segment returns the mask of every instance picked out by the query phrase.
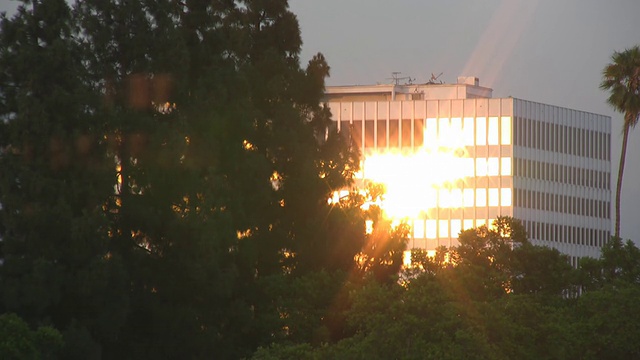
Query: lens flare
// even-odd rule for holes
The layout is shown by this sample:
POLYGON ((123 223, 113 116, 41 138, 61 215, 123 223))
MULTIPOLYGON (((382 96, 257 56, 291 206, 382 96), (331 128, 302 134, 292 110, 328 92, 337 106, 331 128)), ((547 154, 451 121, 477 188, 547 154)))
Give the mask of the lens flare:
POLYGON ((474 164, 473 159, 469 157, 465 147, 461 144, 459 135, 453 132, 441 132, 435 136, 426 132, 424 138, 432 140, 416 150, 411 152, 393 151, 379 152, 367 154, 363 161, 362 177, 369 181, 384 184, 385 192, 381 207, 387 218, 395 219, 416 218, 437 207, 460 207, 462 203, 462 187, 465 177, 473 176, 474 170, 474 164))

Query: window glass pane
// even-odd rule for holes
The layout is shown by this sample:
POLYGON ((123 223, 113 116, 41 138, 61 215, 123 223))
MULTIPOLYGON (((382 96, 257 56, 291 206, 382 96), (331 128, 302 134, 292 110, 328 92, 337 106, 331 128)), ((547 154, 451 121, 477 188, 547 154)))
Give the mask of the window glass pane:
POLYGON ((487 172, 489 176, 495 176, 499 175, 499 162, 497 157, 493 157, 488 159, 487 168, 487 172))
POLYGON ((489 119, 488 136, 488 144, 491 145, 498 145, 499 143, 498 117, 490 117, 489 119))
POLYGON ((505 116, 504 115, 501 119, 501 144, 506 145, 510 145, 511 143, 511 117, 505 116))
POLYGON ((410 119, 403 119, 401 122, 402 131, 401 129, 402 137, 401 141, 402 147, 403 149, 408 150, 411 148, 412 144, 412 123, 410 119))
POLYGON ((351 134, 351 125, 349 121, 341 121, 340 124, 340 131, 343 136, 348 139, 350 138, 351 134))
POLYGON ((476 120, 476 145, 486 145, 486 118, 482 117, 478 117, 476 120))
POLYGON ((451 222, 451 237, 454 238, 458 238, 459 234, 461 231, 461 220, 459 219, 452 219, 451 222))
POLYGON ((358 147, 360 149, 362 149, 362 139, 363 131, 362 129, 363 125, 363 121, 359 120, 355 121, 353 121, 352 126, 351 132, 352 138, 355 143, 358 147))
POLYGON ((512 204, 512 189, 510 188, 502 188, 501 191, 501 199, 500 197, 501 202, 501 206, 511 206, 512 204))
POLYGON ((487 174, 487 159, 485 158, 476 158, 476 176, 486 176, 487 174))
POLYGON ((484 219, 476 219, 476 227, 480 227, 486 225, 486 220, 484 219))
POLYGON ((429 239, 434 239, 438 236, 436 236, 437 232, 436 233, 437 225, 436 220, 426 220, 426 237, 429 239))
POLYGON ((397 148, 399 144, 399 120, 395 119, 391 119, 388 124, 389 128, 388 132, 389 140, 389 147, 392 148, 397 148))
POLYGON ((437 145, 437 119, 435 118, 427 118, 426 121, 425 137, 424 142, 426 146, 428 146, 433 147, 437 145))
POLYGON ((414 238, 424 238, 425 236, 424 220, 420 219, 414 221, 414 227, 413 225, 414 234, 414 238))
POLYGON ((463 229, 465 230, 473 228, 473 220, 471 219, 465 219, 463 225, 463 229))
POLYGON ((464 145, 468 145, 470 146, 474 145, 474 119, 469 117, 465 118, 464 117, 463 136, 463 141, 464 145))
POLYGON ((422 119, 415 119, 414 122, 414 148, 419 149, 417 148, 422 148, 424 141, 424 120, 422 119))
POLYGON ((489 206, 498 206, 499 204, 499 190, 496 188, 490 188, 489 191, 489 206))
POLYGON ((476 206, 486 206, 486 199, 487 193, 485 188, 479 188, 481 189, 476 189, 476 206))
POLYGON ((461 163, 463 167, 463 171, 462 172, 463 176, 467 176, 472 177, 474 176, 474 167, 475 169, 474 163, 474 159, 472 158, 461 158, 461 163))
POLYGON ((462 119, 460 118, 451 118, 450 131, 450 144, 448 145, 455 146, 461 145, 462 141, 461 137, 462 135, 462 119))
POLYGON ((449 145, 451 137, 450 129, 450 125, 449 118, 440 118, 439 120, 438 139, 440 144, 449 145))
POLYGON ((463 192, 463 203, 464 207, 473 207, 474 205, 474 189, 466 188, 463 192))
POLYGON ((387 145, 387 125, 386 120, 378 120, 377 123, 377 148, 380 149, 385 149, 387 145))
POLYGON ((439 220, 439 229, 438 233, 439 237, 444 238, 445 238, 449 237, 448 220, 439 220))
POLYGON ((374 146, 374 133, 375 121, 373 120, 366 120, 365 123, 365 148, 373 148, 374 146))
POLYGON ((455 208, 461 208, 462 206, 462 189, 453 189, 451 190, 450 199, 450 207, 455 208))
POLYGON ((501 175, 505 176, 509 176, 512 174, 511 165, 512 165, 511 158, 509 157, 505 157, 501 158, 501 175))

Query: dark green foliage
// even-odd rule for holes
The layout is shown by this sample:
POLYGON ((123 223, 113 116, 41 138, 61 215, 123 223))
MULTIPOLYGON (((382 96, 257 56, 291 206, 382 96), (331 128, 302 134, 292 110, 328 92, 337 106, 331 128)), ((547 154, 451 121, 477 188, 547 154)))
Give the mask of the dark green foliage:
POLYGON ((461 288, 466 289, 474 298, 487 300, 503 296, 505 292, 512 292, 518 294, 536 294, 559 295, 570 287, 575 276, 566 256, 561 254, 556 250, 532 245, 529 241, 522 225, 518 220, 507 217, 499 217, 491 228, 484 227, 464 231, 460 236, 460 245, 451 256, 456 264, 454 271, 459 273, 458 280, 462 282, 461 288))
POLYGON ((354 191, 338 201, 328 201, 337 190, 349 189, 360 162, 357 150, 332 128, 329 110, 319 104, 329 67, 320 53, 304 69, 299 62, 301 40, 298 25, 285 0, 271 1, 81 0, 72 7, 64 0, 25 1, 13 18, 0 18, 0 314, 0 329, 1 358, 119 359, 124 358, 313 358, 399 358, 476 359, 637 357, 635 316, 624 317, 624 308, 635 312, 640 253, 632 243, 610 242, 599 259, 584 260, 577 277, 559 252, 531 245, 517 219, 501 218, 492 226, 462 232, 458 249, 440 249, 434 258, 415 252, 413 269, 401 269, 409 229, 405 224, 392 229, 375 206, 362 206, 381 196, 382 186, 372 185, 365 194, 354 191), (583 294, 577 299, 571 296, 579 285, 583 294), (371 221, 373 231, 367 235, 366 222, 371 221))
POLYGON ((88 75, 82 63, 82 50, 75 40, 77 35, 71 11, 64 0, 33 1, 31 10, 21 6, 13 18, 2 17, 0 39, 0 92, 2 96, 0 100, 0 186, 0 237, 2 241, 0 276, 0 309, 17 313, 31 324, 50 323, 64 332, 74 323, 96 341, 109 341, 117 338, 128 309, 127 278, 119 258, 109 252, 108 219, 103 207, 113 190, 112 161, 106 157, 101 121, 93 115, 97 98, 87 81, 88 75))
POLYGON ((622 244, 619 240, 613 240, 605 247, 601 258, 582 261, 589 267, 575 271, 568 264, 566 257, 551 249, 529 244, 520 222, 511 218, 501 218, 490 228, 472 229, 461 234, 459 247, 450 249, 441 248, 432 259, 422 252, 413 253, 413 266, 402 274, 402 282, 380 283, 372 278, 345 286, 351 289, 349 306, 345 311, 347 331, 341 340, 318 345, 310 342, 276 343, 270 348, 262 347, 253 357, 257 359, 285 358, 334 359, 565 359, 569 358, 592 359, 632 359, 640 355, 637 344, 640 336, 637 302, 639 288, 634 277, 638 251, 633 243, 622 244), (581 294, 576 296, 575 288, 584 283, 581 294))
POLYGON ((64 358, 210 358, 239 358, 272 341, 285 325, 292 330, 282 338, 324 341, 342 332, 341 317, 327 316, 344 276, 355 268, 354 258, 364 243, 364 216, 355 201, 327 204, 334 190, 347 188, 359 162, 357 152, 330 128, 330 112, 319 104, 329 67, 320 53, 303 69, 298 60, 301 43, 297 22, 286 1, 79 1, 72 8, 63 0, 27 1, 14 18, 3 18, 0 39, 0 239, 0 310, 16 312, 31 324, 52 323, 65 334, 64 358), (304 297, 309 283, 326 283, 323 299, 304 297), (289 291, 301 294, 301 304, 286 301, 289 291), (325 268, 328 279, 314 278, 314 272, 325 268), (283 308, 293 314, 288 322, 279 317, 283 308), (291 280, 294 287, 273 285, 291 280))
POLYGON ((60 355, 60 351, 63 345, 63 338, 59 331, 49 326, 40 326, 34 331, 31 330, 26 322, 16 315, 12 313, 0 314, 0 358, 9 360, 36 359, 58 359, 60 355))
POLYGON ((640 285, 640 251, 630 239, 625 243, 619 238, 613 237, 602 247, 602 254, 599 259, 585 258, 581 259, 580 264, 580 284, 584 290, 596 290, 611 285, 640 285))
POLYGON ((637 285, 621 284, 618 286, 607 286, 597 291, 588 291, 579 298, 574 310, 573 329, 578 343, 576 344, 577 358, 588 359, 632 359, 640 357, 640 305, 638 301, 640 290, 637 285))

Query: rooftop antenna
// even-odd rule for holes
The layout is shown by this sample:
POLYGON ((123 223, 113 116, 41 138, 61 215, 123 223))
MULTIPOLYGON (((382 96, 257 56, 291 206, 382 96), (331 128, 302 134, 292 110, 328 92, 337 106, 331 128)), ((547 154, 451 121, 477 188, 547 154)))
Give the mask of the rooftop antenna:
POLYGON ((399 85, 401 80, 406 80, 406 84, 411 85, 414 80, 415 82, 415 79, 413 79, 410 77, 400 77, 401 72, 392 72, 392 76, 391 78, 387 78, 387 80, 392 80, 395 85, 399 85))
POLYGON ((431 84, 443 84, 443 82, 442 80, 438 80, 443 74, 443 72, 442 72, 436 76, 436 75, 433 74, 435 73, 431 73, 431 77, 429 81, 426 83, 431 84))

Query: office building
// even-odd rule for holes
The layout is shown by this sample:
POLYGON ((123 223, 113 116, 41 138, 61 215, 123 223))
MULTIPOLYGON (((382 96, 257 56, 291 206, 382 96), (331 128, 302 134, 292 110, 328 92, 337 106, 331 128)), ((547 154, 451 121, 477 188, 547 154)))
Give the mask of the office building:
POLYGON ((606 116, 513 98, 494 98, 492 89, 480 86, 476 77, 459 77, 457 83, 397 84, 327 87, 324 101, 329 105, 337 129, 356 143, 364 157, 360 182, 370 180, 387 184, 388 195, 383 206, 390 216, 407 219, 412 228, 409 247, 433 250, 439 246, 456 246, 459 232, 463 229, 487 225, 498 216, 512 216, 522 221, 533 243, 553 247, 570 256, 574 265, 579 257, 588 256, 599 257, 601 246, 610 238, 610 160, 611 118, 606 116))

